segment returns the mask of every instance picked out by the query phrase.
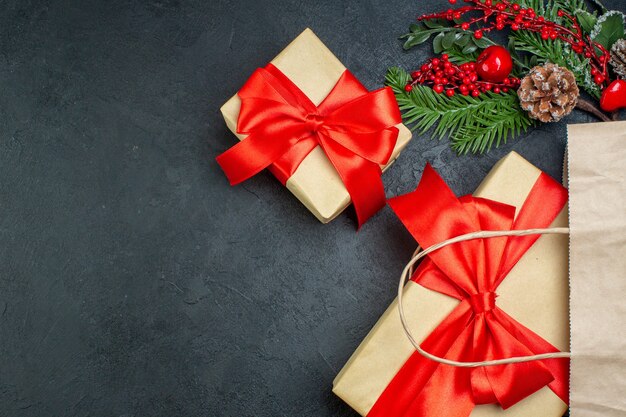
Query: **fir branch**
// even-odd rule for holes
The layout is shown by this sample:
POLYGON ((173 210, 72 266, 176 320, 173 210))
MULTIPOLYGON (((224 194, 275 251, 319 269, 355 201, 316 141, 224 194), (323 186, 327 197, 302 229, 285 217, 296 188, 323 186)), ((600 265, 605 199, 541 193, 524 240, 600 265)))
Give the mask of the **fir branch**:
MULTIPOLYGON (((540 34, 527 31, 516 31, 511 34, 516 49, 537 56, 537 63, 542 64, 550 62, 569 69, 575 74, 577 84, 593 97, 599 99, 601 90, 590 75, 591 70, 590 61, 573 51, 569 45, 561 41, 542 40, 540 34)), ((537 12, 548 20, 561 24, 562 20, 557 13, 559 9, 579 11, 581 4, 584 8, 584 0, 547 0, 520 0, 519 4, 524 7, 533 7, 537 12)))
POLYGON ((440 139, 446 136, 450 136, 452 148, 460 154, 473 153, 483 153, 506 142, 509 137, 519 134, 533 124, 526 112, 521 109, 517 95, 513 92, 498 94, 486 93, 476 98, 469 96, 456 95, 451 97, 435 93, 431 88, 419 85, 409 92, 405 91, 404 87, 410 79, 410 75, 402 69, 395 67, 388 70, 385 83, 393 89, 405 122, 410 127, 423 133, 434 127, 434 135, 440 139))
POLYGON ((516 136, 526 131, 528 127, 535 124, 519 106, 517 99, 513 93, 509 93, 507 98, 515 98, 515 104, 510 102, 514 100, 502 100, 496 104, 492 111, 480 116, 474 122, 461 127, 451 136, 452 143, 452 147, 458 154, 465 154, 469 152, 476 153, 483 153, 489 150, 492 146, 498 147, 502 144, 507 142, 508 136, 516 136))
POLYGON ((515 49, 529 53, 537 57, 537 63, 542 64, 550 62, 569 69, 574 73, 578 85, 583 88, 592 96, 598 100, 600 96, 600 88, 589 75, 590 71, 589 60, 584 58, 572 51, 570 47, 559 41, 546 41, 541 39, 539 34, 525 31, 518 31, 511 35, 515 42, 515 49))
POLYGON ((556 7, 565 11, 571 15, 576 15, 577 10, 583 10, 587 11, 586 3, 585 0, 553 0, 556 7))

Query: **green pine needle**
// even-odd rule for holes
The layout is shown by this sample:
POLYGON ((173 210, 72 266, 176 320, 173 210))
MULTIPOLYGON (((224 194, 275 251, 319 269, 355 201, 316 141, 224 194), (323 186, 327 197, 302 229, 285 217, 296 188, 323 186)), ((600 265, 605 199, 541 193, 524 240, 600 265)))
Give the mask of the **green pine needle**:
POLYGON ((413 129, 423 133, 434 127, 434 135, 440 139, 447 135, 450 139, 452 148, 459 154, 482 153, 507 142, 508 138, 519 134, 534 123, 521 108, 515 92, 496 94, 489 92, 475 98, 458 94, 452 97, 436 93, 429 87, 416 85, 411 92, 405 92, 404 87, 410 80, 410 75, 400 68, 394 67, 388 70, 385 83, 393 89, 405 123, 413 129))

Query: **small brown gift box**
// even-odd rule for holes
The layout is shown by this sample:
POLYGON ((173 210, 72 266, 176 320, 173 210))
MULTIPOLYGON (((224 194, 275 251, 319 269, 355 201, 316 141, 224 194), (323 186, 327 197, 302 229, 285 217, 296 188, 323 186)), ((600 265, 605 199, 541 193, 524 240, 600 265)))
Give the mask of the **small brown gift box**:
MULTIPOLYGON (((514 318, 562 351, 569 351, 568 303, 568 237, 561 235, 542 235, 525 254, 507 276, 498 289, 498 305, 514 318)), ((414 352, 414 348, 403 331, 395 300, 382 316, 334 380, 333 391, 361 415, 366 416, 382 393, 401 367, 414 352)), ((496 164, 473 195, 509 204, 520 208, 541 172, 514 151, 496 164)), ((416 340, 420 342, 434 330, 456 307, 458 300, 423 287, 410 280, 404 288, 403 305, 410 329, 416 340)), ((562 417, 568 406, 548 388, 545 387, 520 402, 505 410, 496 405, 477 405, 473 411, 471 417, 493 417, 497 416, 518 417, 562 417)), ((567 226, 567 210, 565 207, 554 221, 550 227, 567 226)))
MULTIPOLYGON (((277 56, 271 62, 306 94, 315 105, 319 105, 329 93, 345 70, 344 66, 310 29, 306 29, 277 56)), ((295 172, 286 182, 286 187, 323 223, 328 223, 341 213, 350 203, 350 197, 339 175, 322 150, 318 145, 303 161, 295 172)), ((237 121, 241 102, 239 96, 235 95, 222 106, 221 111, 228 127, 242 141, 246 136, 237 134, 237 121)), ((391 165, 411 139, 411 133, 404 125, 398 124, 399 133, 396 144, 388 164, 382 167, 383 171, 391 165)))

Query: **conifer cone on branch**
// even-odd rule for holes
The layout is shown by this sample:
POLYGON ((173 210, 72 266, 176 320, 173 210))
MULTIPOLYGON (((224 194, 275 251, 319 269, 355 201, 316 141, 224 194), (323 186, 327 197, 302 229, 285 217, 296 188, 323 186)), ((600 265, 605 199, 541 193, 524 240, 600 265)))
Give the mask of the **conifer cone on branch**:
POLYGON ((621 79, 626 79, 626 39, 619 39, 612 47, 610 53, 610 63, 614 71, 619 77, 621 79))
POLYGON ((578 102, 579 90, 573 73, 567 69, 551 63, 547 63, 541 66, 534 67, 522 81, 517 93, 521 103, 521 107, 529 113, 530 117, 545 123, 558 121, 571 112, 578 102))

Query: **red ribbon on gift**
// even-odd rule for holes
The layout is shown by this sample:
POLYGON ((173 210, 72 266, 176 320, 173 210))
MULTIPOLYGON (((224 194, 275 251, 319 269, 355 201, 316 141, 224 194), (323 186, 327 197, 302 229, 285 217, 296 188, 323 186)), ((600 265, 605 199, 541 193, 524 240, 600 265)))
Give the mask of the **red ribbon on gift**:
POLYGON ((370 92, 346 69, 332 90, 319 106, 315 106, 307 96, 274 65, 270 64, 263 68, 257 69, 238 93, 241 100, 241 106, 237 126, 238 133, 249 136, 216 158, 233 186, 268 168, 284 185, 308 154, 318 145, 322 148, 342 179, 356 209, 359 226, 386 204, 380 166, 389 161, 397 140, 398 130, 395 125, 401 122, 401 116, 392 90, 388 87, 370 92))
MULTIPOLYGON (((496 290, 512 268, 540 236, 534 235, 522 237, 505 237, 469 241, 449 246, 427 255, 411 279, 429 289, 457 298, 460 302, 450 315, 422 342, 421 348, 435 355, 458 361, 482 361, 560 351, 549 343, 502 311, 496 304, 496 290)), ((439 364, 415 352, 398 372, 369 412, 367 417, 468 417, 476 404, 498 404, 505 410, 546 385, 567 404, 568 400, 569 359, 557 359, 475 368, 462 368, 439 364)), ((567 203, 567 191, 558 183, 542 172, 515 218, 515 207, 490 200, 471 196, 457 198, 431 166, 427 165, 417 189, 413 192, 390 200, 389 204, 422 247, 427 247, 450 238, 481 230, 510 230, 548 227, 567 203)))

